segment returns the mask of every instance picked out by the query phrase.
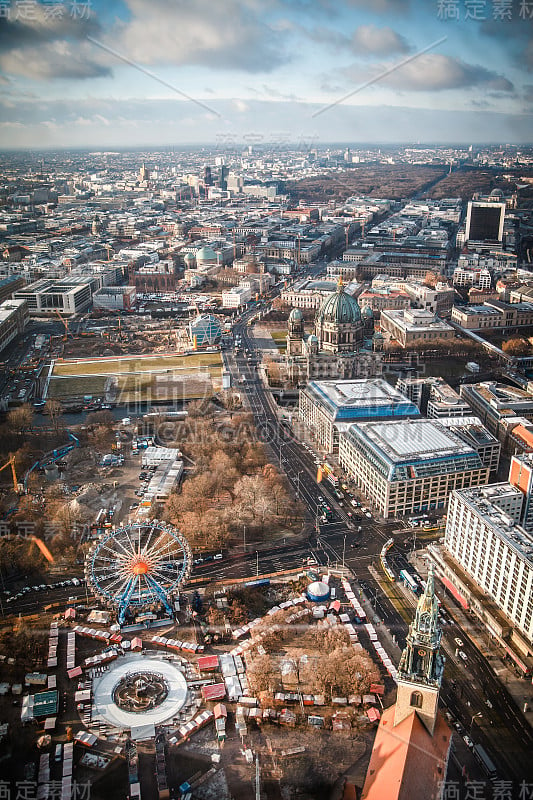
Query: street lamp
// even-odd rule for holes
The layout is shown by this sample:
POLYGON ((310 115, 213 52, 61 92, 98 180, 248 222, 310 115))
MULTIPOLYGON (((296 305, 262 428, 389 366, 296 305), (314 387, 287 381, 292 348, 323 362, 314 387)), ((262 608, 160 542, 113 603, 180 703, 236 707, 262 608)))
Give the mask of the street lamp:
POLYGON ((471 737, 474 719, 478 718, 482 718, 482 716, 483 716, 481 712, 478 712, 472 716, 471 721, 469 732, 469 736, 471 737))
POLYGON ((297 491, 298 497, 300 494, 300 476, 304 471, 305 470, 300 470, 297 474, 297 491))
POLYGON ((258 552, 256 549, 256 577, 258 577, 259 573, 259 559, 258 552))

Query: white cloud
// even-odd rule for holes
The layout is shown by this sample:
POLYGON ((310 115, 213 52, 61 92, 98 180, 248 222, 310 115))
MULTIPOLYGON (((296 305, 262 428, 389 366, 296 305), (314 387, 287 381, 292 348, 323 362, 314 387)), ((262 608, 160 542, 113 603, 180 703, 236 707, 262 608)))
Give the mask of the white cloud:
POLYGON ((438 91, 471 88, 476 86, 504 92, 511 92, 514 86, 507 78, 480 65, 474 65, 446 55, 425 53, 380 78, 381 73, 386 73, 394 64, 373 65, 371 69, 362 69, 360 64, 354 64, 343 72, 355 83, 360 84, 368 80, 376 80, 375 85, 388 87, 401 91, 438 91))
POLYGON ((112 40, 106 40, 109 44, 132 60, 137 60, 144 65, 170 64, 179 65, 193 64, 219 69, 240 69, 252 72, 269 72, 289 58, 283 50, 283 35, 278 31, 274 31, 261 21, 256 9, 238 0, 227 0, 223 2, 176 0, 126 0, 132 15, 131 20, 123 24, 112 40))
POLYGON ((402 36, 389 27, 384 27, 380 28, 374 25, 364 25, 355 30, 352 37, 352 49, 357 53, 383 55, 394 53, 407 53, 410 49, 409 45, 403 36, 402 36))

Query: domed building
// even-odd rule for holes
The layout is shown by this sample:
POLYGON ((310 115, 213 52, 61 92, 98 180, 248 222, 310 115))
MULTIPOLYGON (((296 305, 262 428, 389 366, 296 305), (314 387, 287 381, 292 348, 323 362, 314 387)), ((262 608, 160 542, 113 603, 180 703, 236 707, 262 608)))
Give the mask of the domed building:
POLYGON ((380 360, 369 351, 361 352, 364 337, 371 338, 373 331, 373 315, 370 308, 372 330, 368 313, 363 317, 356 299, 346 292, 340 278, 336 290, 326 297, 316 313, 314 334, 305 335, 303 313, 295 307, 290 313, 288 323, 286 362, 288 376, 294 383, 316 379, 350 379, 358 377, 369 377, 380 373, 378 362, 380 360))
POLYGON ((196 256, 196 264, 198 269, 209 266, 216 266, 219 262, 219 258, 215 252, 212 248, 208 246, 204 246, 197 251, 196 256))
POLYGON ((183 259, 185 269, 194 269, 195 267, 196 262, 195 258, 193 254, 188 252, 189 253, 186 253, 183 259))
POLYGON ((336 291, 326 298, 320 307, 315 318, 315 334, 319 341, 321 351, 335 353, 347 353, 355 351, 363 339, 363 326, 360 309, 356 300, 344 291, 342 280, 340 277, 336 291))
POLYGON ((195 348, 214 345, 220 342, 222 335, 222 330, 220 322, 215 316, 207 314, 201 314, 189 323, 189 335, 191 342, 195 348))

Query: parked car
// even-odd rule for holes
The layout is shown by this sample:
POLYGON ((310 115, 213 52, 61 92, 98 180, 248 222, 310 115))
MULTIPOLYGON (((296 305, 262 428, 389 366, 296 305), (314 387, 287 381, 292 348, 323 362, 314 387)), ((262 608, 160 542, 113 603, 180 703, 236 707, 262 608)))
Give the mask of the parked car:
POLYGON ((458 647, 463 647, 464 645, 463 641, 459 638, 457 636, 454 640, 458 647))
POLYGON ((474 747, 474 743, 473 742, 469 736, 465 734, 463 737, 463 739, 465 743, 469 748, 473 748, 474 747))
POLYGON ((463 661, 467 661, 467 657, 464 651, 460 650, 459 653, 459 655, 463 661))

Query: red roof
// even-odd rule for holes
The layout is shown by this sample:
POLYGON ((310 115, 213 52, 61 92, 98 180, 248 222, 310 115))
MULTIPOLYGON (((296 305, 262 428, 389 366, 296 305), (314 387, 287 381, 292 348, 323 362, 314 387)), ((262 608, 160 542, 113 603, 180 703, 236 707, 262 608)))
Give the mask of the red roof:
POLYGON ((78 666, 68 670, 67 674, 69 678, 70 679, 71 679, 78 676, 82 674, 82 670, 81 666, 78 666))
POLYGON ((218 656, 214 655, 210 655, 198 658, 198 666, 201 671, 206 671, 220 668, 219 667, 219 661, 218 656))
POLYGON ((213 711, 215 719, 217 719, 221 717, 227 717, 227 710, 225 705, 221 703, 219 703, 214 707, 213 711))
POLYGON ((415 711, 394 727, 395 705, 385 710, 378 728, 362 793, 361 800, 410 800, 417 798, 428 800, 439 797, 439 783, 445 780, 448 756, 452 731, 440 713, 438 713, 433 737, 431 736, 415 711))
POLYGON ((224 698, 226 694, 226 687, 224 683, 220 683, 216 684, 213 684, 202 687, 202 696, 204 700, 219 700, 224 698))

